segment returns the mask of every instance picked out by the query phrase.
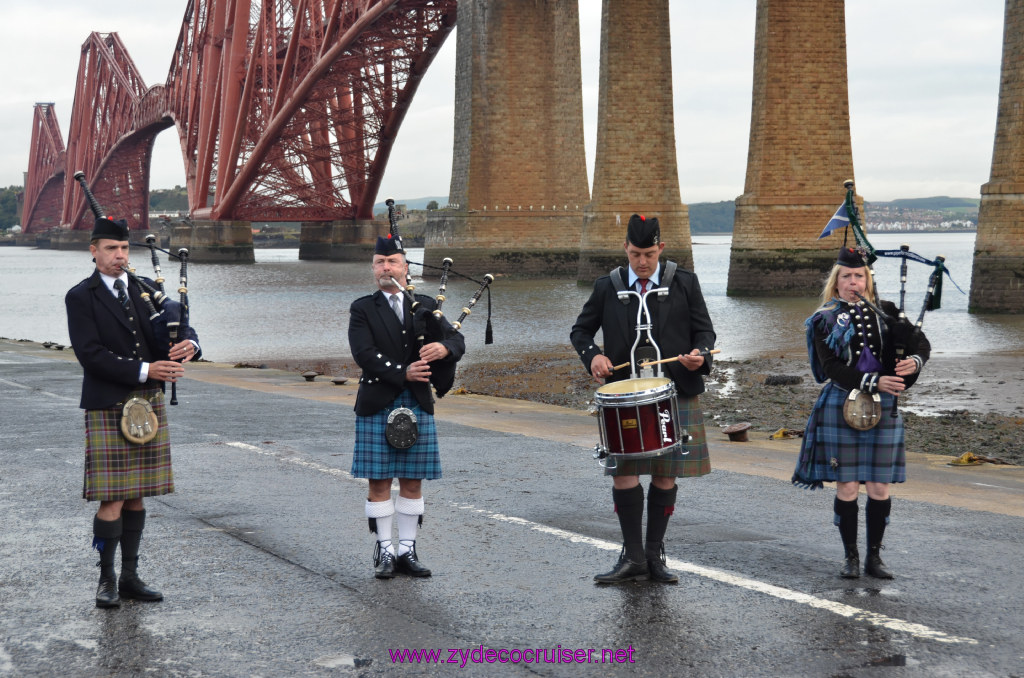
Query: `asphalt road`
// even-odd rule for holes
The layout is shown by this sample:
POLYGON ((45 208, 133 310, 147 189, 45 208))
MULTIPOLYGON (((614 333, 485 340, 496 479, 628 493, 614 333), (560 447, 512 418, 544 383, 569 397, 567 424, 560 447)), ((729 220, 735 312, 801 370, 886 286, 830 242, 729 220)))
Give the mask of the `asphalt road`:
POLYGON ((372 578, 372 543, 363 514, 366 482, 350 477, 355 380, 344 386, 275 371, 197 364, 179 387, 180 406, 169 408, 177 492, 145 501, 149 512, 139 573, 167 596, 160 604, 127 602, 118 610, 95 609, 96 554, 89 548, 94 507, 81 500, 83 416, 78 407, 81 371, 70 353, 0 340, 0 675, 23 676, 480 676, 1024 676, 1021 575, 1024 468, 948 468, 943 459, 912 453, 906 485, 896 487, 884 557, 897 579, 840 580, 841 545, 831 519, 832 491, 801 491, 788 484, 797 441, 733 443, 712 438, 712 474, 683 481, 666 541, 670 565, 681 572, 680 584, 597 587, 591 577, 613 565, 620 547, 609 484, 589 455, 598 433, 595 419, 561 408, 470 396, 448 396, 438 406, 444 479, 424 484, 427 510, 417 549, 434 577, 380 581, 372 578), (433 659, 398 659, 401 650, 438 650, 433 659))

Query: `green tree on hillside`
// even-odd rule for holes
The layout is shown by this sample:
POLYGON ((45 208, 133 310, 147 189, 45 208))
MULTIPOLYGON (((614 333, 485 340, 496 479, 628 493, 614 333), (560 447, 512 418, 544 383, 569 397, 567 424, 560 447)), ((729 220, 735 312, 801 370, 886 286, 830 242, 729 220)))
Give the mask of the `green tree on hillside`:
POLYGON ((21 215, 18 210, 18 202, 17 197, 24 189, 20 186, 10 186, 0 191, 0 229, 5 231, 15 225, 20 224, 21 215))
POLYGON ((439 206, 437 201, 436 200, 432 200, 426 204, 426 210, 430 211, 437 210, 439 206))

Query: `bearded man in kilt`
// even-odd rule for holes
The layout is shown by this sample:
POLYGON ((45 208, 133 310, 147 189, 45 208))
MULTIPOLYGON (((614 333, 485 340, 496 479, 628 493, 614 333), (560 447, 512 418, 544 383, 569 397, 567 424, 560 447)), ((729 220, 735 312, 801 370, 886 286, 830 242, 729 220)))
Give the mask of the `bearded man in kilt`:
MULTIPOLYGON (((636 322, 639 301, 631 294, 627 305, 617 299, 617 291, 631 288, 641 293, 659 287, 669 288, 668 296, 651 295, 648 300, 652 323, 651 335, 664 356, 678 355, 678 361, 665 365, 665 371, 675 385, 681 427, 692 437, 675 451, 654 458, 620 461, 616 468, 606 468, 606 474, 613 476, 613 500, 623 537, 623 547, 618 561, 611 571, 595 576, 596 583, 609 584, 648 579, 664 583, 678 583, 678 575, 666 568, 664 537, 676 504, 677 488, 675 478, 705 475, 711 470, 699 394, 705 391, 703 376, 710 373, 712 357, 706 351, 714 346, 716 335, 696 275, 667 261, 663 267, 659 259, 666 246, 661 240, 658 220, 634 214, 629 220, 624 248, 630 266, 617 268, 596 280, 594 289, 572 328, 570 339, 586 368, 597 382, 622 380, 630 377, 630 370, 612 370, 614 365, 631 361, 631 348, 637 335, 636 322), (646 544, 643 530, 644 494, 639 475, 652 475, 647 501, 646 544), (597 345, 594 335, 603 330, 604 351, 597 345)), ((649 341, 645 333, 635 356, 639 362, 649 341)))
POLYGON ((416 308, 394 281, 406 286, 409 270, 400 238, 388 236, 377 240, 371 266, 378 291, 351 303, 348 338, 353 357, 362 370, 355 406, 356 426, 352 476, 369 479, 369 490, 364 512, 376 541, 374 557, 375 578, 389 579, 400 573, 415 577, 429 577, 432 571, 419 561, 416 549, 417 532, 425 510, 421 480, 441 478, 439 450, 434 419, 434 399, 430 384, 435 384, 439 398, 451 387, 456 363, 465 352, 464 338, 443 316, 436 318, 430 314, 437 307, 434 298, 415 294, 416 308), (389 420, 402 421, 415 421, 416 436, 388 437, 389 420), (392 479, 399 478, 399 495, 392 500, 392 479), (398 547, 392 539, 392 527, 397 521, 398 547))
POLYGON ((915 330, 913 345, 905 348, 908 357, 897 359, 894 333, 876 311, 861 301, 861 295, 892 319, 899 315, 894 303, 875 299, 873 278, 862 251, 844 246, 823 287, 820 307, 805 321, 810 362, 815 379, 825 383, 809 417, 792 483, 808 489, 822 488, 823 482, 836 482, 833 523, 838 527, 846 557, 839 576, 846 578, 860 577, 860 558, 858 546, 858 496, 861 483, 867 492, 866 511, 867 555, 863 572, 877 578, 890 579, 894 577, 880 557, 883 536, 890 517, 889 484, 906 481, 904 423, 894 406, 894 398, 915 383, 930 354, 930 344, 921 331, 915 330), (879 397, 877 423, 867 428, 855 418, 852 427, 843 409, 854 390, 879 397))
POLYGON ((117 608, 122 597, 146 601, 162 601, 162 594, 144 583, 137 571, 140 546, 146 515, 143 498, 171 493, 174 489, 169 440, 163 394, 165 382, 175 382, 185 373, 182 363, 200 356, 196 333, 189 327, 184 340, 172 346, 160 343, 144 308, 144 302, 136 285, 130 285, 124 269, 129 260, 129 236, 126 221, 98 218, 91 235, 90 252, 96 265, 93 274, 70 290, 65 299, 71 343, 84 372, 80 406, 85 412, 86 443, 83 496, 87 500, 101 502, 93 521, 93 545, 99 552, 100 579, 96 594, 96 607, 117 608), (149 404, 157 422, 156 436, 146 442, 131 442, 122 432, 121 421, 124 405, 134 396, 149 404), (120 544, 122 560, 120 577, 116 576, 114 558, 120 544))

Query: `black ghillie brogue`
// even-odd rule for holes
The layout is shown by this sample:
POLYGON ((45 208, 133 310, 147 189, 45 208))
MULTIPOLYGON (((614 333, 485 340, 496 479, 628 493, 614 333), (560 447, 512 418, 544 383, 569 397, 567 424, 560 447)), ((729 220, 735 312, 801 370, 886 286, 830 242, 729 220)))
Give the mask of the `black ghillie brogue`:
POLYGON ((431 570, 422 564, 418 559, 415 548, 415 541, 412 541, 408 551, 397 556, 395 568, 396 572, 408 575, 414 577, 427 577, 431 576, 431 570))
POLYGON ((668 569, 666 559, 663 542, 647 543, 646 553, 649 576, 649 580, 661 583, 678 583, 679 579, 678 575, 674 572, 668 569))
POLYGON ((118 591, 121 597, 131 599, 148 602, 157 602, 163 600, 163 594, 147 585, 135 572, 125 572, 123 571, 118 583, 118 591))
POLYGON ((611 571, 601 574, 596 575, 594 578, 595 582, 602 584, 614 584, 632 581, 636 581, 647 580, 649 575, 648 563, 646 561, 640 562, 633 562, 627 556, 624 547, 618 561, 611 571))
POLYGON ((845 561, 840 573, 840 577, 850 579, 860 577, 860 561, 858 549, 856 545, 845 545, 845 561))
POLYGON ((381 548, 381 542, 377 541, 374 556, 375 577, 378 579, 389 579, 395 577, 395 556, 386 548, 381 548))
POLYGON ((107 576, 101 575, 96 593, 96 608, 116 608, 120 606, 120 598, 118 594, 117 582, 113 576, 107 576))
POLYGON ((869 551, 865 563, 864 570, 866 574, 876 578, 885 579, 894 579, 893 574, 887 568, 880 556, 880 550, 884 547, 879 543, 874 545, 869 545, 869 551))

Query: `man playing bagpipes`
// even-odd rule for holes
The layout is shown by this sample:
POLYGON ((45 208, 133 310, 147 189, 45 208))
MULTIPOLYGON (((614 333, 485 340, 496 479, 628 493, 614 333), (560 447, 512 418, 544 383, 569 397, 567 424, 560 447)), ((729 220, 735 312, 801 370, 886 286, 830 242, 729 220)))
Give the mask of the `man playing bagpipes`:
POLYGON ((465 351, 464 337, 436 310, 435 299, 406 290, 409 268, 400 237, 387 236, 377 239, 371 267, 378 290, 351 303, 348 338, 353 357, 362 371, 355 405, 356 427, 352 476, 369 479, 369 492, 364 511, 376 540, 374 563, 376 578, 389 579, 400 573, 416 577, 430 576, 431 571, 419 561, 416 549, 417 532, 424 513, 422 480, 442 477, 434 417, 433 383, 441 398, 453 384, 455 365, 465 351), (393 501, 391 491, 393 479, 398 478, 399 494, 393 501), (392 528, 397 521, 397 546, 392 537, 392 528))
POLYGON ((96 607, 119 607, 121 597, 147 601, 162 601, 162 593, 144 584, 137 571, 140 544, 145 522, 144 498, 174 492, 169 438, 163 395, 165 383, 178 381, 185 371, 182 363, 199 357, 198 337, 191 327, 182 327, 182 340, 172 344, 163 321, 144 311, 149 297, 127 270, 129 255, 129 234, 126 221, 97 216, 89 248, 96 266, 92 275, 69 290, 65 299, 71 343, 84 372, 80 405, 85 411, 86 447, 83 497, 101 502, 93 522, 94 546, 100 553, 100 577, 96 597, 96 607), (119 544, 123 562, 119 579, 115 573, 114 557, 119 544))

